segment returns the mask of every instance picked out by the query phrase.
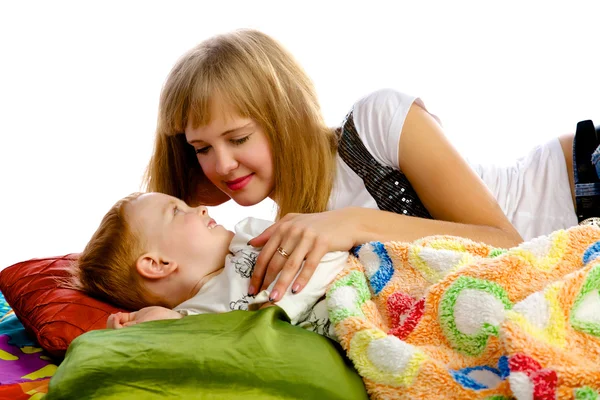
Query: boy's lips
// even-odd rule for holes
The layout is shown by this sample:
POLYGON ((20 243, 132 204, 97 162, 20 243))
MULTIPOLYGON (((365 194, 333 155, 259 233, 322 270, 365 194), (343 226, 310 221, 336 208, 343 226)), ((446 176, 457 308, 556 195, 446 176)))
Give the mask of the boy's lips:
POLYGON ((211 218, 208 223, 207 226, 208 229, 211 229, 218 225, 215 220, 211 218))
POLYGON ((239 190, 245 187, 250 181, 253 175, 253 173, 240 178, 233 180, 224 182, 230 190, 235 190, 233 191, 239 190))

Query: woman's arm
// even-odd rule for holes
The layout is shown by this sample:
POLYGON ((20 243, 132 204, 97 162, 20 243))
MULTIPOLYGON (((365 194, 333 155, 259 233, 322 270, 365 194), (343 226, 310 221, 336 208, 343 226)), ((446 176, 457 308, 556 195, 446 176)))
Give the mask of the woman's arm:
POLYGON ((294 278, 303 261, 307 260, 292 287, 301 291, 326 251, 349 250, 352 246, 371 241, 411 241, 428 235, 445 234, 465 237, 500 247, 512 247, 523 240, 503 213, 490 191, 445 137, 437 121, 418 105, 413 104, 407 115, 400 138, 399 151, 400 168, 407 177, 421 200, 435 220, 406 216, 383 211, 354 207, 315 214, 291 214, 283 218, 249 243, 254 246, 265 245, 257 260, 250 286, 250 293, 256 293, 256 289, 266 287, 282 272, 274 289, 283 294, 294 278), (290 256, 286 258, 276 251, 281 246, 290 256))
POLYGON ((400 215, 392 212, 356 207, 352 207, 342 210, 345 217, 354 221, 355 231, 355 245, 372 241, 412 241, 430 235, 440 234, 466 237, 479 242, 484 242, 497 247, 507 248, 515 246, 521 241, 520 237, 496 227, 483 225, 475 225, 431 219, 400 215))
MULTIPOLYGON (((499 247, 512 247, 523 240, 505 215, 488 188, 446 138, 440 126, 432 116, 414 103, 407 115, 400 139, 399 150, 400 169, 407 177, 422 202, 436 221, 406 217, 407 223, 406 234, 413 234, 419 237, 435 234, 447 234, 466 237, 476 241, 481 241, 499 247)), ((413 240, 415 236, 400 239, 413 240)))

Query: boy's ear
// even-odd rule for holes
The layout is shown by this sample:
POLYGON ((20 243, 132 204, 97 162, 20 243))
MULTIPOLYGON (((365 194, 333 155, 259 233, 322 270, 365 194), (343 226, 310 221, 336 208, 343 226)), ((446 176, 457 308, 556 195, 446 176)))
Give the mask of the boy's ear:
POLYGON ((157 255, 153 253, 146 253, 138 258, 136 265, 136 269, 141 276, 148 279, 161 279, 168 276, 177 269, 177 264, 173 261, 168 261, 161 258, 157 255))

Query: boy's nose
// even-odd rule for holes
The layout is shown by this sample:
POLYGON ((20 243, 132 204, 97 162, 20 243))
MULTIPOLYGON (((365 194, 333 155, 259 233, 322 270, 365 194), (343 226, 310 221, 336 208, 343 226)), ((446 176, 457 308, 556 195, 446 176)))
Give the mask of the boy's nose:
POLYGON ((207 207, 203 206, 198 206, 197 208, 196 206, 196 211, 201 215, 207 215, 208 213, 207 207))

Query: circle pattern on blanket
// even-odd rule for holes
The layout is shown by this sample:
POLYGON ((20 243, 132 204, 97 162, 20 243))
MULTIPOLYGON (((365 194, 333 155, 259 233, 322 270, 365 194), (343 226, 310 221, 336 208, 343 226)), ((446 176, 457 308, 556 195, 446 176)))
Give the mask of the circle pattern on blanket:
POLYGON ((439 304, 439 317, 442 330, 454 349, 466 355, 475 356, 479 355, 485 350, 489 337, 498 335, 499 326, 505 317, 505 311, 513 307, 504 289, 497 283, 466 276, 461 276, 446 290, 439 304))
POLYGON ((535 292, 516 304, 513 309, 514 312, 519 314, 534 327, 540 330, 546 329, 550 326, 551 310, 551 306, 546 299, 543 292, 535 292))
POLYGON ((600 257, 600 241, 597 241, 588 247, 584 253, 583 258, 583 263, 586 264, 593 260, 594 259, 600 257))
POLYGON ((543 292, 537 292, 532 294, 514 306, 512 310, 507 312, 507 319, 515 323, 528 335, 543 343, 547 343, 560 348, 564 348, 567 344, 566 338, 567 338, 566 322, 563 309, 559 301, 560 294, 564 289, 564 282, 559 281, 551 284, 546 287, 543 292))
MULTIPOLYGON (((484 397, 488 400, 502 400, 515 398, 556 398, 560 379, 554 361, 549 361, 544 352, 551 345, 552 351, 569 350, 569 332, 575 330, 600 337, 600 241, 591 246, 583 258, 584 246, 599 239, 600 229, 589 227, 578 227, 526 242, 519 247, 505 250, 479 246, 461 238, 443 237, 424 238, 412 243, 397 243, 365 247, 353 254, 367 265, 350 264, 346 271, 360 269, 370 295, 361 307, 362 315, 339 320, 335 326, 340 342, 367 385, 372 398, 411 397, 429 397, 447 393, 465 393, 465 397, 484 397), (525 274, 552 274, 557 270, 581 267, 582 258, 588 262, 584 269, 538 287, 525 274), (474 259, 463 273, 454 273, 456 267, 463 267, 460 251, 469 252, 474 259), (392 260, 394 270, 390 273, 388 260, 392 260), (573 302, 569 311, 565 301, 573 302), (533 358, 542 355, 539 362, 533 358)), ((571 392, 582 398, 598 393, 586 387, 570 387, 571 392)))
POLYGON ((516 248, 509 250, 508 254, 524 258, 533 267, 543 271, 548 271, 554 268, 562 259, 569 244, 569 233, 564 230, 558 230, 547 236, 538 237, 522 243, 516 248))
POLYGON ((586 386, 575 389, 574 394, 575 400, 586 400, 599 399, 600 397, 600 393, 588 386, 586 386))
POLYGON ((582 286, 580 291, 575 300, 571 309, 570 318, 570 322, 574 329, 600 338, 600 264, 597 264, 588 272, 587 277, 582 286))
POLYGON ((558 377, 557 372, 551 369, 545 368, 536 360, 529 355, 517 353, 509 359, 509 363, 510 373, 508 377, 511 389, 517 399, 555 399, 557 394, 557 385, 558 377))
POLYGON ((332 284, 328 290, 327 295, 327 303, 331 322, 336 324, 345 319, 352 316, 359 317, 364 317, 362 310, 363 304, 372 297, 364 274, 360 271, 353 271, 339 279, 332 284))
POLYGON ((356 332, 350 343, 349 355, 361 376, 370 379, 375 382, 396 386, 408 386, 412 384, 418 374, 421 365, 427 356, 415 347, 391 335, 387 335, 378 329, 369 329, 356 332))
POLYGON ((409 249, 409 260, 416 270, 420 272, 423 277, 429 282, 436 283, 449 273, 467 264, 473 262, 474 256, 464 251, 463 252, 448 249, 414 246, 409 249))

